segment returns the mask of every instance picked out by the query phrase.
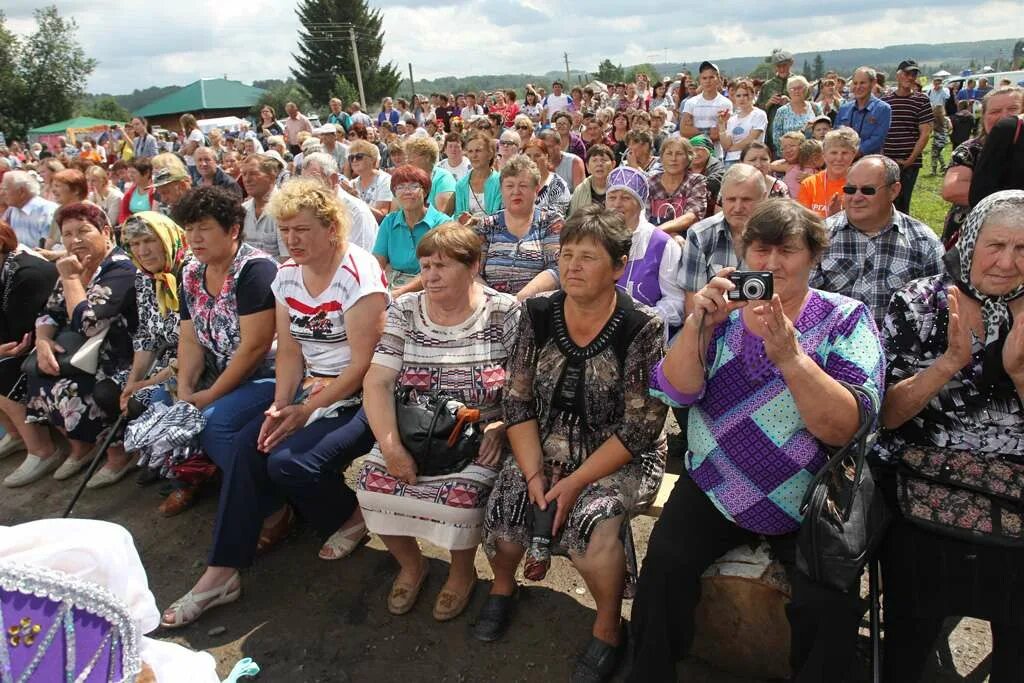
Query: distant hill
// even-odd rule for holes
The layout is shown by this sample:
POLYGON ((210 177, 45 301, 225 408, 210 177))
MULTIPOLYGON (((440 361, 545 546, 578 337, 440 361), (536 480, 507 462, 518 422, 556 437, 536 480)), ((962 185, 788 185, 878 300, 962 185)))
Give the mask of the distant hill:
MULTIPOLYGON (((945 69, 954 73, 970 66, 979 69, 986 64, 995 66, 996 61, 1011 61, 1017 38, 953 43, 896 45, 879 48, 858 48, 795 53, 795 72, 801 71, 804 62, 812 63, 819 54, 826 68, 847 75, 860 65, 869 65, 890 73, 894 72, 897 64, 904 59, 913 59, 920 64, 924 73, 945 69)), ((541 74, 501 74, 416 80, 416 92, 421 94, 435 92, 491 91, 498 88, 514 88, 521 91, 527 82, 547 86, 554 78, 565 80, 565 72, 556 70, 541 74)), ((154 86, 124 95, 115 95, 114 99, 129 111, 134 111, 178 89, 183 86, 154 86)), ((763 56, 716 59, 710 56, 727 76, 748 75, 765 60, 763 56)), ((705 56, 695 56, 691 62, 657 63, 652 66, 662 75, 673 75, 685 69, 693 71, 705 56)), ((572 84, 585 82, 593 78, 596 72, 572 71, 568 80, 572 84)), ((282 81, 273 78, 253 82, 258 87, 265 87, 282 81)), ((399 94, 408 95, 412 91, 406 78, 399 87, 399 94)), ((85 102, 106 96, 102 94, 86 95, 85 102)))

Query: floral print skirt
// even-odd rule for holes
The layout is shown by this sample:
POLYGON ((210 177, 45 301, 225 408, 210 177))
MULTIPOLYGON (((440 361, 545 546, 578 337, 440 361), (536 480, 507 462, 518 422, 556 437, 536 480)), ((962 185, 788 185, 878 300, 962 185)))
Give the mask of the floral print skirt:
POLYGON ((69 439, 90 443, 95 442, 106 427, 113 422, 116 416, 108 416, 93 402, 93 393, 97 381, 96 377, 89 375, 77 375, 73 377, 52 377, 29 374, 28 379, 26 423, 48 424, 65 431, 69 439))

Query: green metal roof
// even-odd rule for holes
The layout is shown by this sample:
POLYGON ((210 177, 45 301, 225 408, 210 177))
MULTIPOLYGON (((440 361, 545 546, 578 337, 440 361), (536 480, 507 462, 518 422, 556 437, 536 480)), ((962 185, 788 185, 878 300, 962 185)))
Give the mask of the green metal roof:
POLYGON ((62 121, 29 130, 29 134, 38 135, 43 135, 63 133, 70 128, 90 128, 95 126, 119 124, 124 122, 88 117, 78 117, 71 119, 62 121))
POLYGON ((135 115, 148 117, 172 114, 180 114, 204 110, 231 109, 246 108, 255 105, 260 97, 264 93, 263 89, 245 85, 238 81, 222 79, 201 79, 157 100, 135 111, 135 115))

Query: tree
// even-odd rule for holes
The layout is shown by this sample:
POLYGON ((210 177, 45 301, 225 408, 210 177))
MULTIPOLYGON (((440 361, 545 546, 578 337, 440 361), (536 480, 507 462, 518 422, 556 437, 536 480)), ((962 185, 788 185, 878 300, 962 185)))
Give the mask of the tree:
POLYGON ((114 97, 108 95, 100 97, 81 109, 81 114, 84 116, 123 122, 129 121, 131 117, 131 113, 117 102, 114 97))
POLYGON ((296 81, 290 79, 280 85, 267 89, 252 109, 252 113, 258 116, 259 110, 266 105, 271 105, 279 118, 285 116, 284 110, 286 103, 293 102, 298 106, 301 112, 309 112, 312 107, 309 93, 296 81))
POLYGON ((626 72, 623 81, 627 82, 631 82, 635 81, 636 75, 642 73, 646 74, 649 78, 652 84, 660 81, 660 75, 651 63, 643 63, 629 68, 626 72))
POLYGON ((59 16, 56 6, 48 6, 34 12, 37 28, 22 46, 18 72, 26 88, 22 103, 23 118, 32 126, 59 121, 71 117, 76 103, 84 94, 87 79, 97 64, 96 60, 87 57, 75 38, 77 23, 72 19, 65 19, 59 16))
POLYGON ((806 58, 803 63, 802 74, 807 80, 812 80, 812 73, 811 68, 806 58))
POLYGON ((768 59, 758 64, 755 68, 748 76, 752 79, 759 79, 763 81, 772 78, 775 72, 774 68, 768 59))
POLYGON ((824 61, 820 53, 815 56, 813 63, 813 79, 817 80, 822 78, 825 72, 824 61))
POLYGON ((301 0, 296 12, 302 25, 299 34, 299 53, 293 55, 299 68, 291 71, 315 103, 327 103, 340 75, 350 83, 357 82, 350 38, 350 26, 355 31, 366 98, 371 102, 376 102, 384 96, 394 94, 402 77, 393 63, 379 64, 384 41, 379 10, 369 8, 365 0, 301 0))
POLYGON ((0 124, 0 128, 10 139, 23 138, 32 127, 70 118, 73 114, 76 103, 84 94, 87 79, 96 66, 96 61, 87 57, 75 37, 77 26, 73 20, 60 18, 55 5, 35 10, 36 31, 24 41, 17 39, 5 26, 6 17, 0 11, 0 124))
POLYGON ((621 64, 617 66, 613 64, 610 60, 606 58, 599 64, 597 74, 597 79, 605 83, 612 83, 625 81, 625 75, 621 64))

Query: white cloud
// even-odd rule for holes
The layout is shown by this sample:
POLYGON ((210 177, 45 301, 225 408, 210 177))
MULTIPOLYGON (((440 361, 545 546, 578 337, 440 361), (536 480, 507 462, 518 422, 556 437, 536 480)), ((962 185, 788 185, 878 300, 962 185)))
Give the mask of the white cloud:
MULTIPOLYGON (((624 64, 652 61, 687 62, 764 54, 776 47, 806 51, 905 44, 1005 38, 1012 27, 1024 25, 1024 10, 1018 1, 982 0, 965 11, 957 0, 933 0, 925 7, 912 0, 864 0, 813 4, 802 0, 776 0, 768 4, 725 0, 703 10, 679 4, 677 10, 663 0, 565 0, 557 3, 523 0, 379 0, 386 37, 383 60, 394 62, 404 76, 411 61, 417 78, 496 73, 543 73, 564 68, 563 52, 568 52, 571 67, 593 69, 605 57, 624 64)), ((124 93, 154 85, 186 84, 200 77, 226 76, 249 83, 254 79, 288 77, 299 25, 292 3, 269 0, 183 0, 125 5, 114 0, 66 0, 59 5, 61 13, 78 21, 80 43, 100 63, 89 82, 91 92, 124 93)), ((31 13, 37 2, 9 0, 4 9, 11 29, 21 34, 33 29, 31 13)))

